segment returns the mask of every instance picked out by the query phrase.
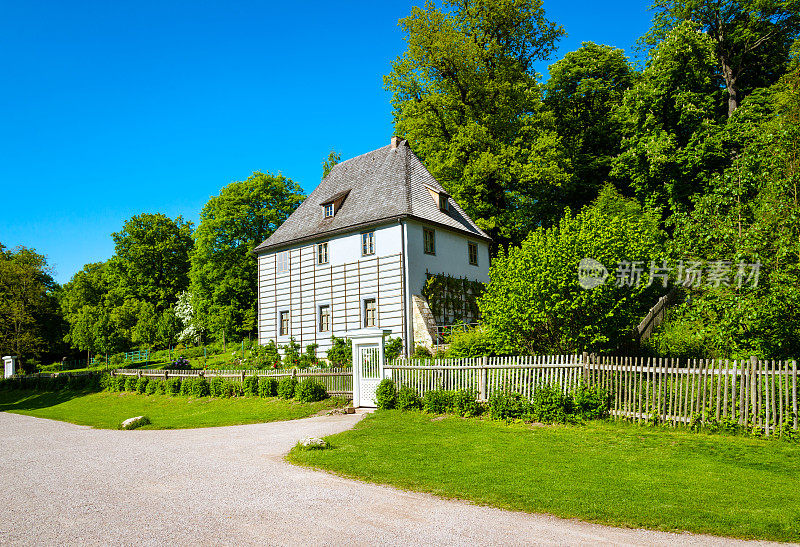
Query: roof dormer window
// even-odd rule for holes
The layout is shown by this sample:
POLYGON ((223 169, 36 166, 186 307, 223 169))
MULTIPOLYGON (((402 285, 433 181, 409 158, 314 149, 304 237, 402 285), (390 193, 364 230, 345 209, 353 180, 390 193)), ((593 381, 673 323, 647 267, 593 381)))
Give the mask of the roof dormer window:
POLYGON ((335 215, 341 207, 345 199, 351 190, 348 189, 338 193, 319 204, 323 207, 324 217, 326 219, 334 217, 335 215))
POLYGON ((426 185, 426 186, 432 197, 438 209, 443 212, 447 213, 449 210, 449 200, 450 196, 442 190, 438 190, 426 185))

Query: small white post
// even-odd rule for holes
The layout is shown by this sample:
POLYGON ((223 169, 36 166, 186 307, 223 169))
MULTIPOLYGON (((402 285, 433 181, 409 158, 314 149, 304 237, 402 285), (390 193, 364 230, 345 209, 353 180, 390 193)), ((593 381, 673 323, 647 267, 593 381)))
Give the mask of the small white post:
POLYGON ((8 378, 17 374, 17 366, 18 356, 3 356, 2 358, 3 362, 4 378, 8 378))

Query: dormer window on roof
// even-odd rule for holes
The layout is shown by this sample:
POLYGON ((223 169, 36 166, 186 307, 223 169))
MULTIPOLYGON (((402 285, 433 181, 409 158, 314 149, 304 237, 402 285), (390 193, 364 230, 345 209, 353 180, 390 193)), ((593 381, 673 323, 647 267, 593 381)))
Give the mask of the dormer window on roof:
POLYGON ((426 187, 430 193, 439 210, 446 213, 449 211, 449 200, 450 196, 442 190, 438 190, 426 185, 426 187))
POLYGON ((324 214, 324 218, 332 218, 341 207, 345 199, 351 190, 347 188, 347 190, 340 192, 319 204, 323 207, 324 214))

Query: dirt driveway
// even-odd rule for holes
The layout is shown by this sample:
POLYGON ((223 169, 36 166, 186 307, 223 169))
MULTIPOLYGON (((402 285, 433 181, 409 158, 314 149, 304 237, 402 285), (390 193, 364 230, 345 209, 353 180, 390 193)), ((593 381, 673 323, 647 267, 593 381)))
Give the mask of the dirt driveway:
POLYGON ((612 543, 617 544, 730 544, 731 540, 606 527, 544 516, 510 512, 367 484, 287 464, 281 457, 302 437, 329 435, 353 427, 361 415, 316 417, 297 421, 192 430, 156 431, 109 431, 0 412, 0 544, 132 544, 387 545, 471 545, 612 543))

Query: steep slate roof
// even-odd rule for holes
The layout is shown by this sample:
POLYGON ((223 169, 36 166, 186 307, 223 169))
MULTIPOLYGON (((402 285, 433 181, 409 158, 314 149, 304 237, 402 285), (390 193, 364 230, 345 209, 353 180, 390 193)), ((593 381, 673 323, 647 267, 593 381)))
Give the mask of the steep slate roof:
POLYGON ((452 199, 448 200, 450 207, 448 212, 440 211, 426 186, 441 192, 445 191, 410 149, 404 140, 395 148, 389 145, 337 164, 320 184, 270 237, 253 250, 259 252, 290 245, 298 242, 346 232, 401 218, 410 218, 448 228, 484 240, 491 240, 452 199), (324 218, 322 204, 329 203, 346 192, 346 197, 333 218, 324 218))

